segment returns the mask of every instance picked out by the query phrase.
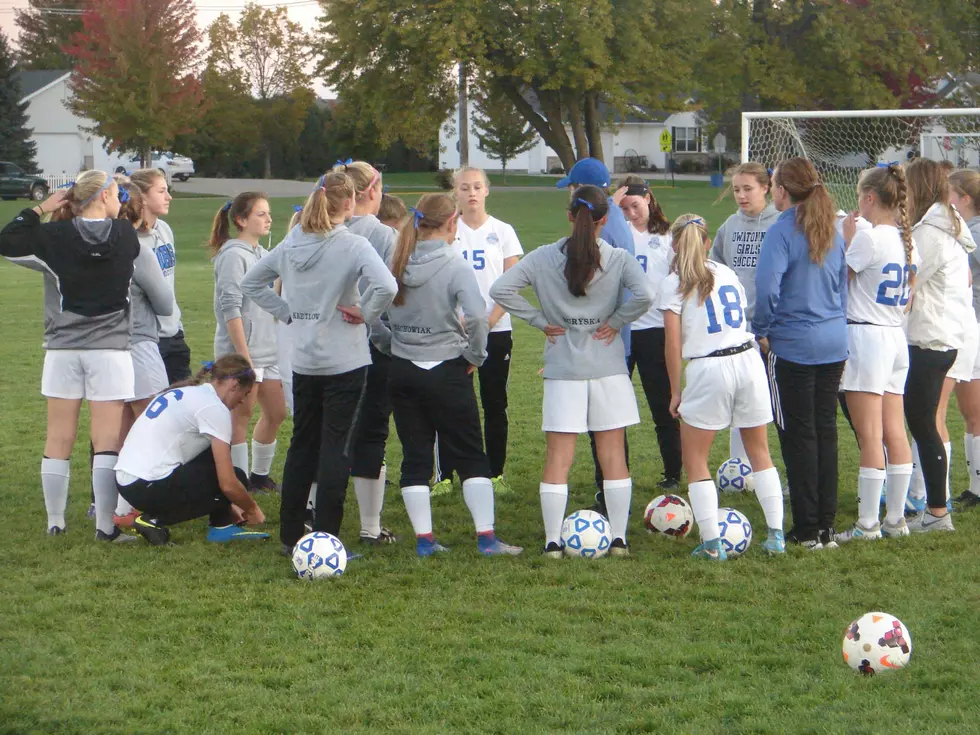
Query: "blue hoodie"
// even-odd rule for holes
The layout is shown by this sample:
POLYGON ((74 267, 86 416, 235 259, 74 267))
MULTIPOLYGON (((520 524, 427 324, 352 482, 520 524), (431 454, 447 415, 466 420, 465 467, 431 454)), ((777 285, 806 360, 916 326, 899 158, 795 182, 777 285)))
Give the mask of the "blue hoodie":
POLYGON ((796 221, 796 207, 791 207, 781 214, 765 235, 756 269, 756 299, 751 331, 758 337, 768 337, 771 351, 778 357, 797 364, 816 365, 844 361, 848 355, 848 338, 846 321, 848 276, 843 238, 836 234, 834 245, 820 266, 812 262, 809 255, 809 242, 796 221))
MULTIPOLYGON (((626 250, 630 255, 635 257, 635 251, 632 233, 628 222, 620 207, 614 203, 613 198, 608 197, 608 206, 607 221, 600 233, 600 237, 613 247, 626 250)), ((624 344, 626 358, 631 355, 631 340, 630 325, 626 324, 621 331, 621 336, 624 344)), ((629 292, 624 292, 624 300, 629 298, 629 292)))

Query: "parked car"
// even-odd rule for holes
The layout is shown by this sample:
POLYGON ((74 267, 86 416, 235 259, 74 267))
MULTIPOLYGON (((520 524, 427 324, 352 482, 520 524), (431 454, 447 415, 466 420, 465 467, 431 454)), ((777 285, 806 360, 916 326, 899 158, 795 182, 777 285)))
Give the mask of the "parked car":
POLYGON ((49 188, 45 179, 38 174, 26 173, 17 165, 7 162, 0 162, 0 197, 5 200, 11 200, 19 198, 29 198, 35 201, 42 201, 47 197, 49 188))
MULTIPOLYGON (((189 158, 168 152, 153 152, 151 160, 147 167, 159 169, 165 176, 169 182, 173 180, 186 181, 195 173, 194 162, 189 158)), ((140 168, 140 155, 135 155, 128 162, 126 166, 118 166, 114 172, 127 174, 140 168)))
POLYGON ((163 155, 169 159, 167 164, 172 178, 186 182, 195 173, 194 161, 188 157, 172 153, 166 153, 163 155))

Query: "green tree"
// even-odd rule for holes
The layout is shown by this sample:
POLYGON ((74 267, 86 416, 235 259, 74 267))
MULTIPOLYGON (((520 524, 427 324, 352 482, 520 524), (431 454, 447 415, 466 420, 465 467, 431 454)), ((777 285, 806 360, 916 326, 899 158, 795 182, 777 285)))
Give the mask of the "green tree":
POLYGON ((0 159, 14 163, 29 171, 34 171, 38 168, 35 160, 36 144, 30 138, 32 131, 27 125, 27 103, 21 103, 22 93, 20 82, 14 70, 14 59, 6 35, 0 30, 0 159))
POLYGON ((63 49, 70 44, 73 35, 82 30, 82 12, 86 6, 83 0, 29 0, 28 9, 15 9, 15 22, 19 29, 18 40, 18 60, 22 68, 30 70, 68 70, 74 67, 75 59, 63 49))
POLYGON ((537 133, 533 130, 508 97, 498 91, 480 91, 475 97, 476 103, 476 113, 474 117, 474 125, 480 137, 479 148, 492 158, 501 161, 502 170, 505 184, 507 163, 518 155, 531 149, 538 139, 537 133))

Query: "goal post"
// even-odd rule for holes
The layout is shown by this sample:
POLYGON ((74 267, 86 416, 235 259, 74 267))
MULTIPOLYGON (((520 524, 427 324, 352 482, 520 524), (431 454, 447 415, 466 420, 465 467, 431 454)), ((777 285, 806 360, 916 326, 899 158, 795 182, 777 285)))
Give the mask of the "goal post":
POLYGON ((860 172, 878 163, 896 161, 903 163, 920 156, 942 161, 947 160, 957 167, 980 168, 980 108, 948 109, 742 112, 741 161, 758 161, 773 168, 780 160, 798 156, 807 158, 814 164, 839 208, 849 211, 856 207, 856 186, 860 172))

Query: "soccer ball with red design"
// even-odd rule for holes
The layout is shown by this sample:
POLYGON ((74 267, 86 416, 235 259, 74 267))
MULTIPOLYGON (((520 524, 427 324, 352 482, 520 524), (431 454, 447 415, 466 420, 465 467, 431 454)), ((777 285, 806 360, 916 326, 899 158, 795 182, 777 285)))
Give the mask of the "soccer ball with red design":
POLYGON ((904 624, 892 615, 882 612, 869 612, 849 625, 845 633, 842 648, 844 660, 854 669, 862 674, 869 675, 902 668, 908 664, 912 651, 912 643, 910 635, 904 624))
POLYGON ((672 538, 682 538, 688 535, 694 525, 694 519, 692 509, 684 499, 676 495, 667 494, 658 496, 647 505, 644 515, 644 523, 649 532, 662 534, 672 538))

